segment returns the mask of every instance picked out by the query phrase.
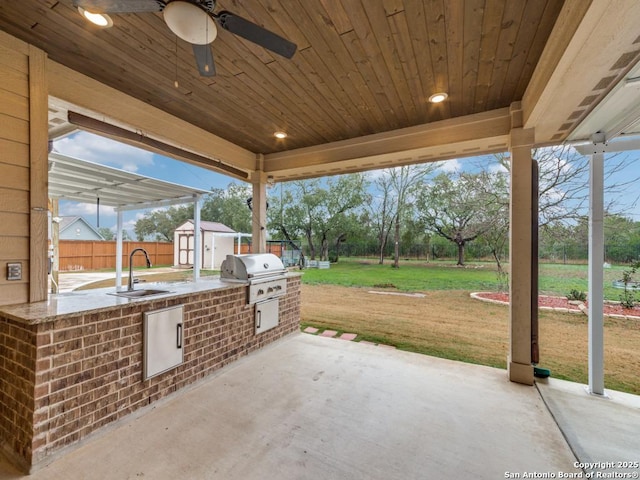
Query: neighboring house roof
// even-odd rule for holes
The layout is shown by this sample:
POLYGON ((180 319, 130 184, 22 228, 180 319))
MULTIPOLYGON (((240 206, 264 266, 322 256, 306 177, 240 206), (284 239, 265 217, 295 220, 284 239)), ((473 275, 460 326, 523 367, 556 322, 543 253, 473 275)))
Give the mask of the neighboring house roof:
MULTIPOLYGON (((201 231, 205 232, 228 233, 238 233, 224 224, 218 222, 204 221, 200 222, 201 231)), ((188 220, 188 221, 176 228, 176 230, 192 230, 194 227, 194 220, 188 220)))
POLYGON ((103 236, 89 223, 80 216, 65 216, 60 219, 59 225, 59 230, 60 234, 75 227, 78 223, 82 223, 85 227, 92 231, 100 240, 105 240, 103 236))

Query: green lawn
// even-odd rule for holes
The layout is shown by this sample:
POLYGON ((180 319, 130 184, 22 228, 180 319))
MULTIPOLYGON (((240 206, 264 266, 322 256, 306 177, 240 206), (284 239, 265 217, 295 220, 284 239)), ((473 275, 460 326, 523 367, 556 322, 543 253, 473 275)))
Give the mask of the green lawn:
MULTIPOLYGON (((375 259, 343 259, 328 269, 306 269, 303 275, 301 325, 356 334, 362 339, 393 345, 401 349, 458 360, 504 368, 508 350, 508 307, 471 300, 470 291, 496 291, 498 283, 495 266, 490 263, 473 263, 462 269, 446 262, 403 261, 400 269, 393 269, 390 261, 380 266, 375 259), (401 291, 425 292, 425 298, 413 298, 383 295, 372 295, 369 290, 393 286, 401 291)), ((560 312, 540 311, 540 337, 541 367, 550 368, 554 377, 581 383, 588 382, 587 344, 588 343, 587 316, 560 312)), ((637 374, 640 323, 634 319, 606 318, 605 369, 605 388, 640 394, 640 380, 637 374)), ((572 289, 587 292, 587 265, 561 265, 541 264, 539 270, 540 293, 565 297, 572 289)), ((613 288, 611 282, 622 277, 625 266, 605 269, 605 297, 612 300, 619 300, 622 290, 613 288)))
POLYGON ((383 285, 388 286, 392 285, 402 291, 449 290, 495 290, 497 283, 495 267, 490 264, 475 264, 466 268, 460 268, 451 263, 428 263, 417 261, 407 261, 401 262, 401 269, 392 269, 390 261, 382 265, 378 265, 376 260, 347 258, 331 265, 329 269, 308 269, 304 270, 303 282, 310 284, 330 284, 344 286, 355 286, 374 287, 383 285))
MULTIPOLYGON (((454 263, 414 261, 402 261, 399 269, 392 269, 390 260, 379 266, 376 259, 343 258, 328 269, 306 269, 302 281, 307 284, 330 284, 344 286, 361 286, 365 287, 392 286, 402 291, 457 290, 480 291, 495 291, 499 289, 495 263, 470 263, 464 268, 456 267, 454 263)), ((539 288, 541 294, 565 296, 573 289, 586 292, 588 288, 588 270, 586 265, 539 264, 539 288)), ((611 286, 613 281, 622 278, 622 273, 626 267, 615 266, 605 269, 605 298, 618 301, 622 291, 611 286)))

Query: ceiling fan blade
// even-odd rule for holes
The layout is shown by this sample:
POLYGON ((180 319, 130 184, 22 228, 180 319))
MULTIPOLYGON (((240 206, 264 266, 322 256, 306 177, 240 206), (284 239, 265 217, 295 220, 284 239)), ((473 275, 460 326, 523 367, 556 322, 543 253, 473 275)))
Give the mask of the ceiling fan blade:
POLYGON ((216 72, 215 70, 215 66, 211 44, 202 45, 196 44, 192 44, 193 51, 199 71, 202 76, 215 76, 216 72))
POLYGON ((80 7, 93 13, 128 13, 151 12, 156 12, 161 11, 164 7, 166 2, 159 0, 73 0, 74 7, 80 7))
POLYGON ((215 17, 221 27, 252 42, 265 48, 286 58, 291 58, 294 54, 297 48, 295 44, 276 34, 259 26, 256 24, 230 12, 222 11, 215 17))

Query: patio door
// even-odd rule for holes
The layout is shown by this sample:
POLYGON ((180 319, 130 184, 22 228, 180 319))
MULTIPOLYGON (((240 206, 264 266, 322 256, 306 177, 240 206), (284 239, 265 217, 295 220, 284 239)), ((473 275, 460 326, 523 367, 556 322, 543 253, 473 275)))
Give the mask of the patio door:
POLYGON ((193 234, 181 234, 178 236, 179 258, 179 266, 192 266, 194 261, 194 250, 195 238, 193 234))

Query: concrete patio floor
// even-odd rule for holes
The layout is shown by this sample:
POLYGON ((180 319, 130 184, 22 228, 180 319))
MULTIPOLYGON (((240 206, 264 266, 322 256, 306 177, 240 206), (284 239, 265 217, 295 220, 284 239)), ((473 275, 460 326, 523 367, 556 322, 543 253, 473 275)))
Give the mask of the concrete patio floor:
POLYGON ((430 479, 471 478, 478 479, 523 478, 524 473, 581 473, 572 450, 589 461, 640 461, 639 434, 640 410, 632 395, 611 400, 590 398, 579 385, 552 380, 539 388, 507 382, 506 371, 300 333, 294 334, 221 370, 218 374, 125 420, 26 478, 0 458, 0 480, 31 479, 226 479, 430 479), (570 447, 553 417, 572 432, 565 437, 579 441, 579 447, 570 447), (572 422, 585 423, 585 417, 599 419, 591 428, 581 429, 572 422), (608 424, 607 448, 597 439, 608 424), (615 435, 619 427, 629 425, 623 436, 615 435), (557 411, 552 416, 546 405, 557 411))

